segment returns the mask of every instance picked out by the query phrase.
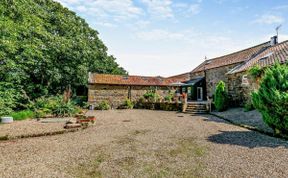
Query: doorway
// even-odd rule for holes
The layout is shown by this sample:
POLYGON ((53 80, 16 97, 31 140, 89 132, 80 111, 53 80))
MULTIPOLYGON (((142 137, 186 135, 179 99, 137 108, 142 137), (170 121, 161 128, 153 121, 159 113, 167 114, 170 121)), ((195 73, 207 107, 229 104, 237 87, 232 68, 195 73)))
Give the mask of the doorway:
POLYGON ((202 101, 203 99, 203 87, 197 87, 197 101, 202 101))

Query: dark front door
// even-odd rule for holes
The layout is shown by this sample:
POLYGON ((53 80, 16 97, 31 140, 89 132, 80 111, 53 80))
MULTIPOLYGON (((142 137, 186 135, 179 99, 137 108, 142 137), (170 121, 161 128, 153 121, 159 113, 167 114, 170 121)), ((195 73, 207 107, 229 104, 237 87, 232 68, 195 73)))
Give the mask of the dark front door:
POLYGON ((203 99, 203 87, 197 87, 197 99, 198 101, 202 101, 203 99))

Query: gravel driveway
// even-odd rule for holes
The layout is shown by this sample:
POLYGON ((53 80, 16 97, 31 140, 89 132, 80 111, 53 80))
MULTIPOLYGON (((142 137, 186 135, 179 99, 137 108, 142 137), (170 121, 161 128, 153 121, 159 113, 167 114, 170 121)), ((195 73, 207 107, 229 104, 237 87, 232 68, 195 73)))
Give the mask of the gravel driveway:
POLYGON ((141 110, 115 110, 113 111, 96 111, 88 114, 94 114, 97 118, 96 125, 85 130, 73 133, 45 137, 24 139, 0 142, 0 177, 117 177, 243 177, 288 177, 288 142, 228 124, 217 118, 209 115, 193 116, 186 114, 172 112, 141 110))

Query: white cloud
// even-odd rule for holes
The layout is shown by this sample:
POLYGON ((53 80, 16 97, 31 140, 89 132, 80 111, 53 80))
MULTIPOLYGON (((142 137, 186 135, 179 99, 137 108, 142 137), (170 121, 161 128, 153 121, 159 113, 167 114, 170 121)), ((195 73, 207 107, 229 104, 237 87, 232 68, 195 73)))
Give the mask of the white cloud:
POLYGON ((261 16, 257 19, 253 21, 253 23, 264 24, 279 24, 284 22, 286 20, 283 17, 274 15, 270 15, 266 14, 267 15, 263 15, 261 16))
POLYGON ((180 33, 166 31, 166 30, 159 29, 155 29, 150 31, 137 32, 136 35, 137 38, 146 41, 153 41, 166 40, 164 41, 171 40, 182 40, 184 38, 184 34, 180 33))
POLYGON ((186 17, 190 17, 194 15, 199 14, 201 11, 201 1, 197 1, 197 3, 177 3, 173 4, 173 8, 177 13, 178 15, 186 17))
POLYGON ((108 0, 110 1, 104 0, 55 0, 70 8, 75 11, 88 16, 96 21, 100 24, 110 27, 115 26, 113 25, 109 25, 108 22, 111 24, 114 22, 114 23, 118 23, 123 21, 137 18, 141 15, 143 14, 143 10, 139 7, 135 6, 132 0, 108 0))
POLYGON ((147 6, 147 10, 150 15, 154 17, 163 18, 173 18, 174 16, 173 11, 171 7, 172 3, 172 0, 141 0, 143 4, 145 4, 147 6))
MULTIPOLYGON (((192 49, 201 49, 204 51, 210 51, 205 54, 210 54, 214 56, 222 54, 224 52, 232 52, 241 48, 238 46, 242 47, 249 46, 249 43, 242 43, 238 42, 234 39, 232 37, 209 33, 209 34, 204 33, 189 29, 190 30, 176 31, 176 32, 160 29, 155 29, 150 31, 144 31, 136 32, 134 37, 139 40, 148 41, 152 43, 161 43, 165 42, 167 44, 179 44, 179 46, 187 46, 192 49)), ((188 50, 190 49, 185 49, 188 50)))

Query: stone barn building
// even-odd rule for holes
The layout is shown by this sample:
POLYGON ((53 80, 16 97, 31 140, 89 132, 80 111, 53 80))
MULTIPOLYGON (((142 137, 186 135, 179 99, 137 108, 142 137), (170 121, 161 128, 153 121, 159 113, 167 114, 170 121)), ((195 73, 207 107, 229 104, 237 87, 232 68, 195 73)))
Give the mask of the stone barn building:
POLYGON ((282 64, 288 62, 288 41, 285 41, 279 44, 276 36, 269 41, 258 45, 216 58, 206 60, 190 72, 185 73, 167 78, 159 77, 127 76, 104 75, 96 74, 89 74, 89 95, 88 99, 89 103, 97 103, 102 100, 109 100, 116 105, 124 101, 126 97, 136 100, 152 87, 156 87, 161 95, 165 95, 173 83, 179 83, 181 86, 179 93, 183 92, 187 93, 188 101, 202 101, 213 97, 217 83, 221 80, 225 82, 227 87, 226 87, 231 100, 231 104, 238 105, 243 105, 247 100, 251 92, 252 91, 258 88, 258 84, 251 80, 247 74, 247 72, 252 66, 257 65, 261 67, 266 67, 273 64, 277 61, 282 64))
POLYGON ((147 90, 155 89, 160 96, 166 96, 171 89, 172 91, 174 87, 171 84, 184 81, 189 80, 189 76, 185 74, 167 78, 160 77, 134 76, 109 75, 105 74, 93 74, 89 74, 88 98, 88 102, 91 104, 98 105, 101 101, 105 100, 112 104, 112 108, 116 108, 122 104, 126 98, 133 100, 131 101, 136 101, 145 94, 147 90))

